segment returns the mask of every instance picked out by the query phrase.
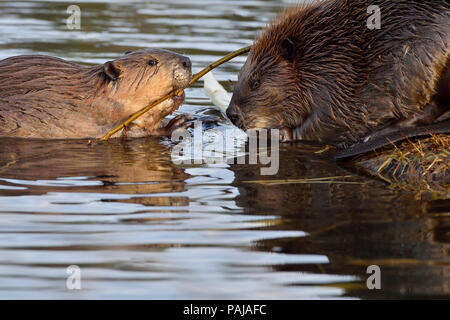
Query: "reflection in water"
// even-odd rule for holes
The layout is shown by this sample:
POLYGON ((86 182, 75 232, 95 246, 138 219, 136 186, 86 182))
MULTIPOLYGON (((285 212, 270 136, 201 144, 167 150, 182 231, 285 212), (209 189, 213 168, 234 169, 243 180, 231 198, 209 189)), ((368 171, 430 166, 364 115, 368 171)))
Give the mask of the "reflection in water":
MULTIPOLYGON (((150 138, 87 145, 86 141, 35 141, 0 139, 0 298, 246 298, 250 299, 279 298, 356 298, 449 296, 450 201, 446 200, 417 200, 409 193, 388 189, 384 183, 357 176, 336 166, 327 155, 314 154, 317 148, 303 145, 286 145, 281 148, 279 173, 275 176, 261 176, 258 165, 194 165, 175 165, 171 157, 172 144, 166 140, 150 138), (372 264, 380 265, 382 272, 382 291, 366 290, 366 267, 372 264), (80 266, 82 271, 82 291, 66 290, 66 267, 73 264, 80 266), (344 176, 339 183, 310 182, 297 179, 344 176), (269 186, 260 180, 277 180, 269 186)), ((227 52, 250 44, 257 31, 290 1, 228 1, 210 0, 206 9, 204 1, 78 1, 82 10, 82 31, 68 31, 65 26, 67 1, 0 2, 0 58, 23 53, 44 53, 83 63, 99 63, 118 56, 127 50, 146 46, 167 48, 190 55, 196 71, 227 52)), ((199 85, 187 91, 188 100, 179 112, 219 115, 211 106, 199 85)), ((228 90, 245 58, 241 57, 217 70, 216 76, 228 90)), ((217 130, 230 129, 226 124, 221 124, 217 130)))
MULTIPOLYGON (((327 256, 311 254, 286 255, 279 253, 269 257, 265 254, 248 251, 256 240, 278 238, 303 237, 305 233, 298 230, 271 229, 280 222, 275 214, 268 216, 244 215, 234 200, 238 190, 232 185, 233 175, 228 169, 202 167, 180 168, 172 164, 168 147, 156 138, 124 142, 114 141, 104 144, 87 145, 85 141, 33 141, 6 139, 0 141, 1 154, 0 207, 0 271, 3 279, 0 290, 9 297, 32 297, 35 290, 47 290, 49 297, 74 294, 64 290, 65 267, 72 264, 79 265, 83 271, 87 292, 80 292, 78 297, 113 297, 117 296, 159 298, 180 298, 192 295, 200 297, 232 297, 237 283, 243 278, 251 282, 244 274, 266 278, 260 285, 257 280, 242 297, 257 297, 251 291, 260 289, 260 298, 268 298, 278 285, 289 282, 292 275, 265 273, 272 264, 311 263, 327 263, 327 256), (119 287, 128 285, 134 289, 129 291, 117 291, 119 287), (217 290, 209 288, 212 282, 216 283, 217 290)), ((302 297, 307 293, 289 288, 279 296, 302 297)))
POLYGON ((6 139, 0 140, 0 222, 0 272, 2 279, 0 290, 7 297, 34 297, 35 290, 45 290, 48 297, 73 297, 74 293, 63 290, 65 267, 74 263, 82 268, 85 287, 90 290, 76 293, 77 298, 125 296, 129 297, 168 298, 198 297, 207 298, 233 298, 236 286, 242 286, 241 298, 379 297, 411 295, 415 296, 448 294, 448 244, 449 222, 446 201, 417 202, 409 195, 386 190, 383 184, 356 177, 350 178, 351 184, 282 184, 283 179, 293 180, 306 177, 349 176, 325 157, 312 156, 314 148, 305 146, 286 146, 282 150, 279 174, 268 179, 281 181, 278 185, 264 185, 256 181, 269 178, 260 176, 258 166, 250 165, 179 167, 171 163, 170 151, 171 145, 158 139, 150 138, 124 142, 114 141, 104 144, 87 145, 85 141, 33 141, 6 139), (372 264, 381 265, 383 272, 381 293, 365 290, 366 267, 372 264), (118 291, 122 286, 130 289, 118 291))
MULTIPOLYGON (((299 271, 307 273, 347 275, 351 274, 363 279, 367 279, 366 268, 374 263, 382 268, 382 292, 369 292, 363 283, 327 284, 347 289, 347 295, 367 298, 382 297, 419 296, 438 296, 450 294, 450 268, 448 255, 449 241, 449 212, 450 204, 449 200, 415 201, 413 195, 386 189, 385 184, 374 181, 362 181, 363 185, 347 184, 281 184, 277 186, 258 184, 246 184, 238 181, 260 179, 254 169, 242 167, 236 168, 236 179, 234 183, 239 189, 239 195, 236 199, 237 204, 245 209, 245 213, 260 215, 278 213, 281 217, 282 223, 275 227, 293 230, 304 230, 308 237, 290 238, 283 241, 270 239, 257 241, 256 249, 263 251, 274 251, 292 254, 322 254, 328 256, 329 264, 286 266, 274 266, 275 271, 299 271)), ((280 175, 272 179, 294 179, 306 176, 315 177, 323 177, 348 174, 331 167, 329 159, 312 159, 296 150, 285 150, 280 159, 280 175)), ((295 285, 304 285, 300 279, 295 285)))

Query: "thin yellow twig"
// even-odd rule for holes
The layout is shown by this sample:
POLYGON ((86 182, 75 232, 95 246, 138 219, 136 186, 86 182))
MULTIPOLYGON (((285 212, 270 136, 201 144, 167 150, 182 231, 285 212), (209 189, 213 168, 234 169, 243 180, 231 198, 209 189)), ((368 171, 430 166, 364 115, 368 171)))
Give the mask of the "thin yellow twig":
MULTIPOLYGON (((144 114, 157 105, 175 95, 181 95, 184 89, 180 89, 171 92, 168 94, 157 100, 148 106, 137 112, 129 116, 129 118, 125 121, 110 131, 104 136, 101 139, 101 141, 106 141, 113 135, 117 132, 127 127, 135 120, 144 114)), ((201 78, 206 74, 217 67, 226 62, 238 56, 246 53, 250 51, 251 46, 249 46, 235 51, 230 53, 222 58, 216 61, 193 76, 188 86, 190 86, 201 78)))

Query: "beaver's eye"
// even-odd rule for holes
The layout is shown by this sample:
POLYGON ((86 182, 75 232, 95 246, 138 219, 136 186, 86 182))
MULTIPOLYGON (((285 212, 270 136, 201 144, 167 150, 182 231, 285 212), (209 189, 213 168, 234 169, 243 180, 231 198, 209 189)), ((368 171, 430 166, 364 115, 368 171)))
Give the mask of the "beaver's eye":
POLYGON ((252 89, 256 89, 259 88, 260 84, 259 80, 255 80, 251 82, 251 87, 252 89))
POLYGON ((158 62, 156 61, 158 60, 152 59, 148 61, 148 65, 152 66, 156 66, 158 62))

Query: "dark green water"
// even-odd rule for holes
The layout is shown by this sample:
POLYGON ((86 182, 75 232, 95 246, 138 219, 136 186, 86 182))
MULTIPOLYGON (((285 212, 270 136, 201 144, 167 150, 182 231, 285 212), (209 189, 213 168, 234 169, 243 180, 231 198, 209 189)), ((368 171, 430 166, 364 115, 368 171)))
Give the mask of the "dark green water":
MULTIPOLYGON (((448 297, 450 292, 450 204, 448 200, 418 200, 414 194, 389 188, 386 184, 357 176, 340 168, 327 156, 315 154, 316 148, 300 145, 282 145, 280 153, 280 170, 276 176, 262 177, 259 165, 229 165, 224 162, 213 165, 176 165, 171 155, 173 144, 163 139, 151 138, 125 142, 113 141, 109 143, 89 146, 83 141, 46 142, 0 139, 0 298, 86 298, 237 299, 363 298, 448 297), (254 181, 331 177, 348 176, 339 180, 347 183, 313 183, 301 180, 291 183, 261 184, 254 181), (367 290, 367 266, 376 264, 381 268, 381 290, 367 290), (81 290, 68 290, 66 269, 70 264, 81 267, 81 290)), ((181 1, 78 1, 82 11, 82 31, 69 31, 66 26, 66 8, 73 2, 13 1, 0 2, 0 59, 19 54, 37 53, 53 55, 81 63, 101 63, 119 56, 127 50, 145 47, 160 47, 190 55, 195 72, 228 52, 250 44, 258 31, 291 1, 181 1)), ((218 115, 199 84, 186 91, 187 101, 178 112, 218 115)), ((234 80, 246 57, 240 57, 216 70, 216 76, 229 91, 229 79, 234 80)), ((229 125, 221 124, 218 131, 230 129, 229 125)))

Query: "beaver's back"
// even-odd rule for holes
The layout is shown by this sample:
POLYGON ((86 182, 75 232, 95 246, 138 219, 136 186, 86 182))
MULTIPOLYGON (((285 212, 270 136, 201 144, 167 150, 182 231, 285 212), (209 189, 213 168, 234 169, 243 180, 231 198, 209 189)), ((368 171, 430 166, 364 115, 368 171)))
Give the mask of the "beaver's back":
POLYGON ((445 70, 450 64, 450 1, 383 1, 386 5, 381 5, 381 29, 370 32, 374 37, 373 41, 366 43, 365 53, 368 63, 367 68, 363 69, 367 72, 367 79, 363 82, 359 93, 362 101, 366 106, 368 117, 367 121, 375 127, 381 125, 393 119, 409 119, 415 116, 431 103, 440 90, 442 94, 441 80, 446 81, 448 87, 450 80, 445 74, 445 70))
MULTIPOLYGON (((382 0, 371 2, 363 0, 331 0, 318 5, 313 11, 312 15, 316 20, 310 25, 301 27, 300 36, 306 41, 303 53, 296 56, 298 64, 313 73, 316 81, 326 82, 330 92, 324 93, 322 86, 317 86, 313 96, 319 97, 315 106, 322 113, 327 111, 329 104, 333 107, 333 114, 351 130, 361 129, 359 136, 394 119, 413 117, 429 104, 438 90, 438 84, 445 68, 450 62, 450 2, 446 1, 382 0), (369 5, 377 5, 381 10, 381 29, 369 29, 367 23, 370 16, 367 11, 369 5)), ((302 24, 302 18, 298 17, 297 24, 302 24)), ((299 72, 304 72, 300 67, 299 72)))
POLYGON ((0 61, 0 99, 4 101, 8 99, 22 99, 29 95, 36 95, 40 94, 44 96, 46 92, 51 92, 56 94, 61 93, 63 89, 71 87, 72 91, 79 87, 82 74, 86 68, 71 62, 66 61, 55 57, 35 55, 24 55, 11 57, 0 61))
POLYGON ((82 66, 55 57, 36 55, 25 55, 11 57, 0 61, 0 136, 13 136, 36 137, 41 136, 43 131, 48 131, 49 136, 67 136, 71 129, 76 127, 76 122, 87 119, 85 113, 81 112, 80 108, 87 107, 89 100, 86 93, 91 91, 96 72, 95 68, 82 66))

